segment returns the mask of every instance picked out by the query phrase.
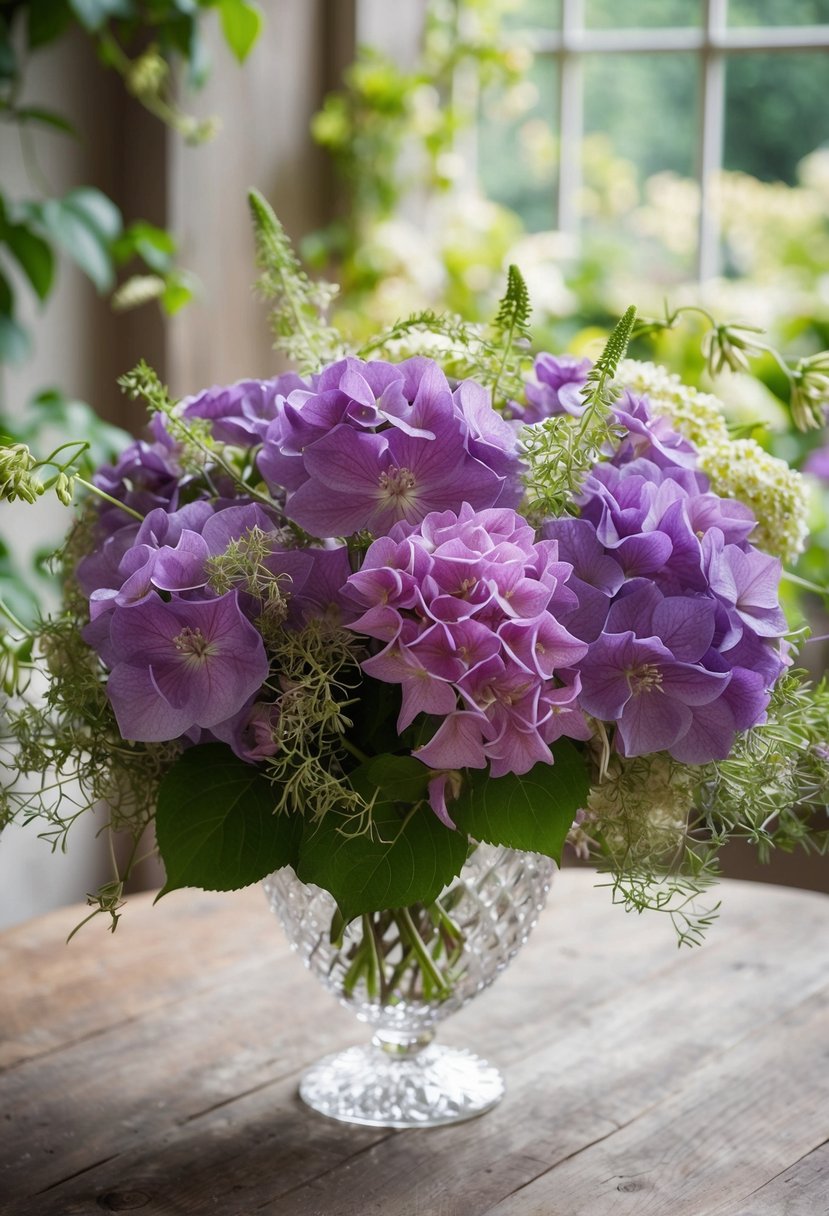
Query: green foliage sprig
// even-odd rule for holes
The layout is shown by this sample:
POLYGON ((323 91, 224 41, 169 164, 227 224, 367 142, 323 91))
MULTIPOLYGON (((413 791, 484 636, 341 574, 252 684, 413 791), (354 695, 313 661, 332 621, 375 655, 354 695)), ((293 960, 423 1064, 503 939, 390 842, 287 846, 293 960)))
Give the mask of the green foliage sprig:
POLYGON ((276 339, 275 346, 289 356, 301 372, 313 373, 323 364, 343 356, 344 350, 341 335, 324 321, 324 315, 336 289, 324 282, 313 283, 302 268, 289 239, 271 207, 258 191, 251 190, 248 196, 256 240, 257 258, 261 273, 258 283, 261 294, 270 304, 270 322, 276 339))
POLYGON ((529 469, 525 477, 529 514, 539 519, 563 514, 573 509, 573 499, 590 469, 596 462, 601 452, 616 441, 620 432, 612 417, 611 406, 618 391, 613 385, 616 371, 627 350, 635 322, 635 309, 632 305, 618 321, 588 375, 587 383, 582 391, 585 407, 580 419, 563 413, 522 428, 519 442, 529 469))
POLYGON ((496 341, 500 342, 503 348, 502 360, 492 387, 493 404, 498 401, 500 384, 503 378, 512 385, 522 382, 530 343, 529 325, 532 309, 529 293, 524 278, 516 265, 510 264, 508 270, 507 285, 492 325, 496 341))

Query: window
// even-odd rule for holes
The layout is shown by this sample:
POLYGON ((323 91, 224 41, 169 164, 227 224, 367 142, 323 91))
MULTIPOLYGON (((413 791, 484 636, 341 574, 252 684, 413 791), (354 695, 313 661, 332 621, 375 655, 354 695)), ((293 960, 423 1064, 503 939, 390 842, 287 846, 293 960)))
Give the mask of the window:
POLYGON ((536 55, 528 82, 532 89, 533 108, 511 116, 508 108, 484 121, 479 142, 479 171, 486 194, 518 210, 528 227, 537 230, 553 226, 574 237, 593 223, 596 207, 624 207, 624 196, 654 174, 667 172, 699 183, 692 200, 677 193, 677 207, 694 206, 696 231, 693 247, 677 254, 675 273, 707 278, 722 271, 719 227, 715 207, 716 180, 721 169, 740 170, 767 180, 794 181, 797 162, 818 146, 829 143, 829 0, 626 0, 524 0, 511 15, 510 24, 536 55), (636 168, 636 182, 617 175, 599 199, 589 188, 590 161, 598 148, 636 168), (516 150, 524 155, 525 171, 514 171, 516 150))

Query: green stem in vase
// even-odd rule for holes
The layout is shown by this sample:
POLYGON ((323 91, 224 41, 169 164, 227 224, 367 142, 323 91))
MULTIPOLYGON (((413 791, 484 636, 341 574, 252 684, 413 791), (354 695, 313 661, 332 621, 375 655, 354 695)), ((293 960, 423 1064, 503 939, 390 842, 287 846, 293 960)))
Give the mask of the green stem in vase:
POLYGON ((424 998, 428 999, 433 995, 443 998, 451 993, 451 985, 432 958, 413 920, 409 909, 405 908, 396 912, 395 917, 401 934, 411 947, 420 965, 422 973, 424 998))
POLYGON ((383 970, 375 932, 375 925, 370 914, 364 914, 362 918, 363 930, 363 945, 366 949, 367 958, 366 973, 366 991, 370 1000, 374 1000, 378 995, 382 987, 382 978, 383 970))

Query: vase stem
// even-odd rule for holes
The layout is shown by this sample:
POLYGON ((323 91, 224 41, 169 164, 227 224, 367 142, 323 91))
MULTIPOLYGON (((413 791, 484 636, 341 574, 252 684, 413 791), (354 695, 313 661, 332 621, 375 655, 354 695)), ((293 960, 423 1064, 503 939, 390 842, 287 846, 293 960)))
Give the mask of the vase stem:
POLYGON ((434 1031, 426 1027, 417 1033, 409 1032, 402 1030, 379 1027, 375 1031, 371 1043, 388 1055, 397 1059, 412 1058, 418 1054, 431 1043, 434 1037, 434 1031))

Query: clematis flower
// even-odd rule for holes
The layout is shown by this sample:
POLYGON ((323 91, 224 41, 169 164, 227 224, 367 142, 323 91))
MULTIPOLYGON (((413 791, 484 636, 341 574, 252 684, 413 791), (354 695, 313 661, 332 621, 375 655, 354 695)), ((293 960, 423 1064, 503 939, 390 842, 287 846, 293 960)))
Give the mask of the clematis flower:
POLYGON ((195 727, 212 727, 234 716, 261 687, 270 668, 261 636, 240 610, 236 591, 218 598, 199 602, 176 600, 165 602, 156 596, 129 607, 116 607, 112 616, 110 635, 112 650, 119 656, 110 674, 107 690, 123 738, 144 741, 159 741, 179 738, 195 727))

